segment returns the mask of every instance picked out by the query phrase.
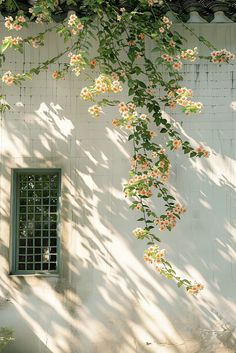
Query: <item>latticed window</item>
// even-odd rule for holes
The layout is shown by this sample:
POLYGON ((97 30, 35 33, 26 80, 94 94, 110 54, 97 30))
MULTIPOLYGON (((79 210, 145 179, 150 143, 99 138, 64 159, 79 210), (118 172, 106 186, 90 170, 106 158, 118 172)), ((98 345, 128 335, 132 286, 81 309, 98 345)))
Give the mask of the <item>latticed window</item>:
POLYGON ((13 185, 13 214, 14 218, 13 225, 13 272, 21 274, 36 273, 58 272, 59 238, 58 230, 59 216, 60 180, 60 170, 56 169, 51 169, 47 170, 37 169, 19 169, 14 170, 13 185))

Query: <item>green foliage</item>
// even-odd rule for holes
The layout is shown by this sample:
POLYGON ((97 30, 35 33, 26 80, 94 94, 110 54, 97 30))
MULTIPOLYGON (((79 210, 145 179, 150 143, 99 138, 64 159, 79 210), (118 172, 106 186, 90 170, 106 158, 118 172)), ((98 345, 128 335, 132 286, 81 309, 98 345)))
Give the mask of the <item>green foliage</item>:
POLYGON ((14 341, 13 334, 13 330, 5 327, 1 327, 3 328, 0 328, 0 352, 2 352, 5 347, 11 342, 14 341))

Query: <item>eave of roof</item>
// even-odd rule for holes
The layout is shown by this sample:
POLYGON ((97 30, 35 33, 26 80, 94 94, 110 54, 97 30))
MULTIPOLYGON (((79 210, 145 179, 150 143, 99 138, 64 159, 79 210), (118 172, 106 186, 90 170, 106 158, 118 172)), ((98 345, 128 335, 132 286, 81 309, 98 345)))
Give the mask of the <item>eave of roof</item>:
MULTIPOLYGON (((163 14, 169 11, 170 9, 174 12, 185 22, 189 20, 192 12, 197 12, 202 19, 210 23, 215 18, 215 14, 220 11, 231 21, 236 22, 236 0, 171 0, 163 2, 169 4, 158 7, 158 12, 163 14)), ((53 15, 54 21, 59 22, 66 18, 69 11, 75 11, 79 15, 84 14, 85 9, 82 8, 83 1, 77 0, 77 6, 68 6, 64 4, 60 5, 60 0, 58 0, 59 6, 57 11, 53 15)), ((112 0, 113 3, 117 5, 117 8, 121 7, 125 7, 131 11, 136 7, 137 2, 132 0, 112 0)), ((36 0, 15 0, 19 8, 27 14, 29 9, 36 0)), ((13 15, 15 14, 8 10, 3 3, 0 7, 0 11, 4 16, 9 14, 13 15)))

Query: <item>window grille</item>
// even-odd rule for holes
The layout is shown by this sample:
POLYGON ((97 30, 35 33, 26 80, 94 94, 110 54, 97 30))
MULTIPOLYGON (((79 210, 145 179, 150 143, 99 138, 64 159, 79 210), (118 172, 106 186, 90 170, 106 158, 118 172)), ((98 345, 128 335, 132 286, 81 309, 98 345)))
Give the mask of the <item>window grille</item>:
POLYGON ((13 273, 35 273, 58 272, 59 238, 58 230, 59 218, 60 177, 60 170, 51 169, 47 170, 22 170, 18 169, 14 170, 13 191, 13 211, 14 215, 13 234, 13 273))

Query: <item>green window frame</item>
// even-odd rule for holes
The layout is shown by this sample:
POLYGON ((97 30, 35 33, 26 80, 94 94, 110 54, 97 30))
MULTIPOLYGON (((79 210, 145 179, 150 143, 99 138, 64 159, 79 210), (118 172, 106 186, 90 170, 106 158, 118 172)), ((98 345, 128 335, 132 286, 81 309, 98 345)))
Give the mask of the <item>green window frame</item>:
POLYGON ((61 184, 61 169, 13 169, 13 183, 12 214, 13 218, 12 227, 12 274, 55 274, 59 272, 60 239, 59 233, 61 184))

